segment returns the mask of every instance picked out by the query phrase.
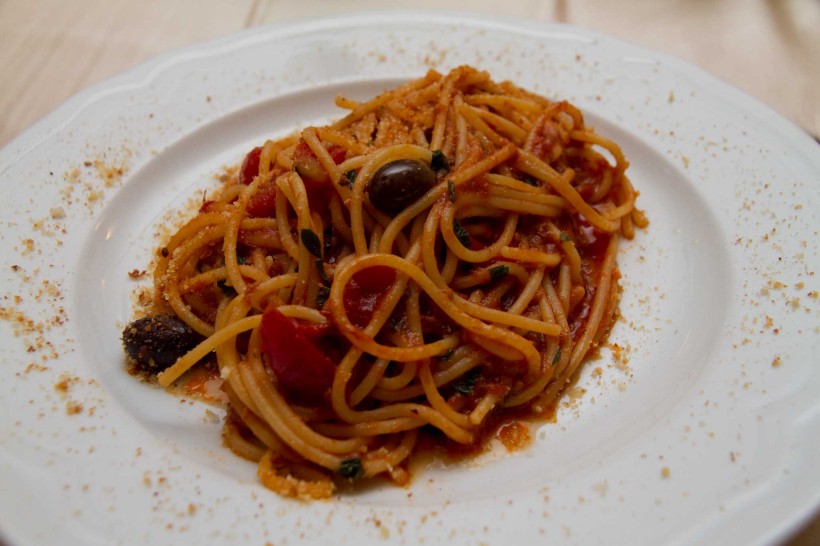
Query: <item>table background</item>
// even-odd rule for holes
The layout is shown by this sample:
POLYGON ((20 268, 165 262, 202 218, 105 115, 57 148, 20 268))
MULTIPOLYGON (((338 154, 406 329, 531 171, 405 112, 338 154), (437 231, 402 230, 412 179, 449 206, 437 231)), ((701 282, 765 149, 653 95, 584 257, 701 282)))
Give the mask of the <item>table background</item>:
MULTIPOLYGON (((169 50, 233 33, 245 28, 295 19, 370 9, 383 9, 389 4, 378 0, 81 0, 0 0, 0 147, 79 91, 169 50)), ((693 63, 759 99, 817 138, 820 134, 820 0, 546 0, 473 0, 467 3, 448 0, 392 1, 389 8, 462 9, 537 20, 566 22, 613 35, 638 45, 661 51, 693 63)), ((789 546, 820 545, 820 516, 789 542, 789 546)))
MULTIPOLYGON (((373 0, 139 0, 0 0, 0 147, 83 88, 124 71, 160 53, 250 27, 300 18, 384 7, 385 1, 373 0)), ((633 43, 673 55, 697 65, 763 101, 813 135, 820 136, 820 0, 544 0, 473 0, 467 3, 448 0, 415 0, 390 2, 393 8, 464 9, 548 21, 561 21, 615 35, 633 43)))

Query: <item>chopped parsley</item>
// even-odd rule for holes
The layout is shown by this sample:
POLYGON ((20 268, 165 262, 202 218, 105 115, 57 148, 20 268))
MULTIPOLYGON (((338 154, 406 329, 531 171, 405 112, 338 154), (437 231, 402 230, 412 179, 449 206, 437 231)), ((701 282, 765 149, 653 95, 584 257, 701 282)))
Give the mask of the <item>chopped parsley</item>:
POLYGON ((431 167, 436 173, 440 175, 443 173, 449 172, 450 168, 449 161, 441 150, 433 151, 431 161, 431 167))
MULTIPOLYGON (((344 177, 346 180, 346 185, 352 187, 358 173, 354 170, 351 170, 344 173, 344 177)), ((341 178, 340 183, 341 185, 345 185, 345 180, 341 178)))
POLYGON ((337 472, 344 477, 353 480, 360 478, 364 475, 364 470, 359 456, 354 458, 348 459, 342 461, 337 472))
POLYGON ((490 279, 492 280, 496 280, 505 276, 509 273, 509 267, 505 265, 497 265, 489 269, 490 279))
POLYGON ((453 221, 453 229, 456 236, 463 246, 468 249, 471 249, 471 237, 465 228, 455 219, 453 221))
POLYGON ((572 240, 569 236, 562 232, 560 234, 560 240, 563 242, 571 242, 572 240))
POLYGON ((477 380, 481 373, 481 369, 478 367, 470 370, 457 382, 453 386, 454 390, 459 393, 465 395, 471 394, 477 380))
POLYGON ((309 229, 302 229, 300 234, 301 242, 310 253, 316 257, 322 259, 322 246, 319 238, 314 232, 309 229))
POLYGON ((554 366, 560 361, 561 355, 561 349, 562 348, 558 347, 552 361, 552 365, 554 366))

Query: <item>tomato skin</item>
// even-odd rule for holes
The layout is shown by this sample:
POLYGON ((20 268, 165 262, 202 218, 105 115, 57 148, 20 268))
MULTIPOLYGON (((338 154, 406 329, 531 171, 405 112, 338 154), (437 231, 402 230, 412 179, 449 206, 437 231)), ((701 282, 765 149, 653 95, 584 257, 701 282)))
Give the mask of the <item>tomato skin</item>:
MULTIPOLYGON (((250 198, 247 205, 246 210, 249 217, 272 217, 275 213, 276 185, 274 181, 270 180, 263 183, 259 186, 256 192, 250 198)), ((262 147, 255 147, 246 155, 240 168, 238 178, 239 184, 246 185, 250 185, 259 174, 260 162, 262 147)))
POLYGON ((245 157, 241 166, 238 177, 238 181, 240 184, 249 185, 259 173, 260 160, 262 148, 260 147, 255 147, 245 157))
MULTIPOLYGON (((330 181, 321 164, 306 142, 302 141, 296 147, 293 158, 296 170, 302 176, 311 209, 321 211, 327 211, 334 190, 330 181)), ((247 209, 248 217, 272 217, 275 213, 276 185, 274 181, 269 181, 262 184, 248 202, 247 209)), ((255 147, 245 157, 239 171, 238 182, 245 185, 251 184, 259 172, 262 147, 255 147)), ((336 164, 343 162, 346 157, 346 149, 337 145, 331 145, 327 150, 336 164)))
POLYGON ((260 185, 255 193, 249 198, 246 208, 248 216, 253 217, 271 217, 275 216, 276 191, 276 184, 272 179, 260 184, 260 185))
POLYGON ((359 328, 365 328, 370 321, 383 296, 396 279, 396 273, 394 269, 384 266, 375 266, 360 271, 354 274, 345 288, 343 299, 346 312, 351 322, 359 328))
POLYGON ((260 327, 263 353, 267 356, 266 362, 276 377, 279 385, 286 394, 299 402, 315 405, 323 402, 325 393, 331 388, 337 366, 314 343, 329 330, 329 325, 312 325, 286 317, 274 307, 270 307, 265 310, 260 327))
POLYGON ((331 145, 328 149, 328 153, 337 165, 343 162, 346 158, 346 151, 343 147, 336 145, 331 145))

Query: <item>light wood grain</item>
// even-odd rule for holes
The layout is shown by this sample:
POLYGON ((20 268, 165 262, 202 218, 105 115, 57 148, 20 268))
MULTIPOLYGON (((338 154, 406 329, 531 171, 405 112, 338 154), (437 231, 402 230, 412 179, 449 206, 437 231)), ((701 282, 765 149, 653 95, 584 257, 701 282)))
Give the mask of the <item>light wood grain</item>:
MULTIPOLYGON (((130 68, 163 52, 254 26, 300 18, 384 7, 381 0, 242 0, 227 2, 220 0, 146 0, 139 2, 120 0, 78 0, 70 2, 55 0, 6 0, 0 6, 0 146, 80 90, 130 68)), ((697 65, 758 98, 817 137, 820 132, 820 31, 820 2, 813 0, 628 0, 620 3, 606 0, 505 0, 472 0, 471 10, 548 21, 564 21, 615 35, 636 44, 672 54, 697 65)), ((393 1, 392 8, 460 8, 463 4, 446 0, 393 1)))
POLYGON ((244 29, 251 11, 252 0, 229 2, 217 0, 184 0, 173 2, 158 0, 88 0, 76 1, 42 0, 28 2, 16 0, 0 3, 0 113, 0 146, 82 89, 126 70, 159 54, 176 48, 244 29))

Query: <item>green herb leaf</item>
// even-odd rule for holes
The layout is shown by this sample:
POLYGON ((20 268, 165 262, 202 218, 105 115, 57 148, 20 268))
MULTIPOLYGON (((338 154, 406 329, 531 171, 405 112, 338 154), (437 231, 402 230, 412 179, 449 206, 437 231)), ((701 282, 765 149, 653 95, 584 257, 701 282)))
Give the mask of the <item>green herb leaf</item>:
POLYGON ((569 236, 562 232, 560 234, 560 239, 563 243, 564 242, 572 241, 572 240, 569 236))
POLYGON ((447 185, 448 183, 448 192, 449 200, 453 203, 455 203, 457 197, 455 185, 453 180, 448 180, 447 185))
POLYGON ((342 461, 337 472, 344 477, 353 480, 360 478, 364 475, 364 470, 359 456, 354 458, 348 459, 342 461))
POLYGON ((494 281, 505 276, 509 273, 509 267, 505 265, 500 265, 489 268, 490 279, 494 281))
POLYGON ((449 348, 444 354, 439 357, 439 360, 443 361, 447 361, 451 357, 454 352, 453 348, 449 348))
POLYGON ((302 229, 300 234, 301 242, 309 252, 318 258, 322 258, 322 246, 319 238, 314 232, 309 229, 302 229))
POLYGON ((441 150, 433 151, 431 161, 431 168, 439 175, 443 173, 449 172, 450 168, 449 161, 441 150))
POLYGON ((323 260, 320 258, 315 259, 315 265, 318 272, 320 278, 325 285, 330 285, 331 283, 325 272, 323 260))
POLYGON ((561 357, 561 349, 559 346, 555 354, 552 361, 552 365, 554 366, 560 361, 561 357))
POLYGON ((453 385, 454 390, 459 393, 465 395, 471 394, 477 380, 482 370, 478 367, 472 369, 464 375, 462 379, 457 382, 453 385))
POLYGON ((237 254, 237 261, 238 265, 243 265, 246 263, 247 259, 247 257, 241 254, 237 254))
POLYGON ((318 289, 316 304, 318 309, 322 309, 328 298, 329 298, 330 292, 329 288, 322 286, 318 289))
MULTIPOLYGON (((352 187, 357 175, 357 173, 355 170, 351 170, 344 173, 344 176, 347 180, 347 186, 352 187)), ((344 180, 340 180, 340 184, 345 185, 344 180)))
POLYGON ((457 238, 465 248, 471 249, 471 237, 467 231, 458 221, 454 219, 453 222, 453 229, 457 238))

